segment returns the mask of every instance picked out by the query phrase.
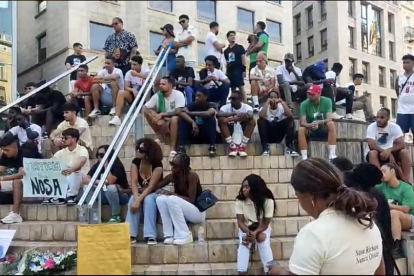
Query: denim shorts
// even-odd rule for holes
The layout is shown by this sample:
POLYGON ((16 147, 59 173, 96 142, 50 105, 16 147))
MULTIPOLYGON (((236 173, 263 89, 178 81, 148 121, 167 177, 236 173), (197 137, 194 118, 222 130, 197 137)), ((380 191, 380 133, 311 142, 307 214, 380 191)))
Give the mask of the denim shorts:
POLYGON ((397 114, 397 118, 396 122, 400 127, 402 129, 403 133, 408 133, 410 129, 414 132, 414 114, 397 114))
POLYGON ((112 98, 111 87, 107 86, 105 86, 101 95, 101 99, 100 100, 103 106, 112 107, 112 98))

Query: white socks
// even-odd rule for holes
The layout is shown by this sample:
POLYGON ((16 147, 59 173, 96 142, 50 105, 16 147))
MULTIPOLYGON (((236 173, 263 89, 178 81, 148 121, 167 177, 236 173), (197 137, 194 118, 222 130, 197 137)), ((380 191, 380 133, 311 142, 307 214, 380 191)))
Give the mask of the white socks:
POLYGON ((243 136, 241 145, 244 146, 246 146, 247 142, 248 144, 249 139, 250 138, 248 138, 244 136, 243 136))
POLYGON ((258 96, 252 96, 252 101, 253 99, 254 106, 259 106, 259 101, 258 96))
POLYGON ((308 155, 307 150, 301 150, 300 153, 301 151, 302 160, 304 160, 308 159, 308 155))
POLYGON ((328 145, 329 157, 329 159, 333 159, 337 157, 336 154, 336 145, 328 145))

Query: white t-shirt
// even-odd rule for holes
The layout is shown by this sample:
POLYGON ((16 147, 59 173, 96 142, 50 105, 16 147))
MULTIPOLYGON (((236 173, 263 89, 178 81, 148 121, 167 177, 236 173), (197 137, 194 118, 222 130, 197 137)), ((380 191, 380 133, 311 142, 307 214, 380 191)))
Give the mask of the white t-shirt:
MULTIPOLYGON (((367 139, 371 139, 375 140, 377 145, 384 150, 393 147, 394 142, 399 138, 403 136, 403 133, 400 127, 400 126, 395 123, 391 122, 388 122, 387 126, 385 128, 381 128, 377 126, 376 122, 374 122, 369 125, 367 129, 367 139)), ((367 154, 369 150, 367 146, 367 154)))
POLYGON ((217 57, 220 63, 221 59, 221 54, 219 51, 218 52, 214 46, 214 42, 219 40, 217 38, 217 37, 212 31, 208 32, 205 39, 206 55, 206 56, 213 55, 217 57))
POLYGON ((267 115, 266 119, 270 122, 276 120, 276 122, 280 122, 282 120, 286 118, 284 109, 282 104, 280 103, 278 103, 276 109, 271 109, 270 104, 267 110, 267 115))
MULTIPOLYGON (((215 81, 220 85, 222 84, 222 81, 228 79, 228 77, 222 71, 218 69, 214 69, 214 71, 212 72, 208 70, 207 71, 207 75, 209 76, 213 76, 217 78, 219 80, 215 81)), ((205 84, 205 88, 209 89, 212 88, 216 88, 217 86, 215 82, 213 81, 208 82, 210 83, 205 84)))
MULTIPOLYGON (((124 89, 124 79, 123 74, 121 70, 115 67, 112 73, 113 74, 109 74, 109 73, 106 68, 102 68, 104 69, 101 69, 97 76, 103 77, 107 77, 107 76, 116 74, 120 76, 119 77, 117 81, 120 91, 124 89)), ((105 86, 105 84, 102 85, 105 86)))
POLYGON ((244 103, 242 103, 240 108, 239 109, 235 109, 235 108, 231 106, 231 103, 225 105, 220 108, 220 111, 227 113, 234 112, 242 114, 252 113, 253 112, 253 108, 249 105, 244 103))
POLYGON ((398 108, 397 113, 400 114, 414 114, 414 74, 410 76, 410 78, 402 90, 401 92, 401 89, 405 82, 406 82, 407 78, 404 74, 400 74, 398 78, 399 95, 398 104, 398 108))
MULTIPOLYGON (((144 78, 136 77, 137 76, 132 76, 131 71, 133 70, 131 70, 127 72, 125 76, 125 81, 129 81, 131 84, 132 88, 136 88, 142 86, 145 80, 144 78)), ((148 68, 144 66, 141 67, 141 72, 139 73, 144 74, 150 72, 149 68, 148 68)))
MULTIPOLYGON (((295 74, 292 72, 289 73, 284 64, 283 65, 279 65, 276 69, 276 75, 282 75, 284 81, 287 82, 297 81, 295 74)), ((301 69, 295 66, 293 66, 293 67, 295 71, 298 76, 302 76, 302 72, 301 69)), ((297 90, 297 86, 295 85, 291 85, 292 92, 296 92, 297 90)))
MULTIPOLYGON (((335 79, 337 76, 335 72, 331 70, 329 72, 328 70, 325 74, 326 79, 335 79)), ((337 80, 336 81, 336 87, 340 87, 340 85, 337 80)))
MULTIPOLYGON (((176 108, 181 108, 185 107, 185 98, 182 92, 173 89, 172 92, 168 98, 166 96, 165 101, 165 105, 166 112, 170 112, 174 111, 176 108)), ((148 108, 158 110, 158 95, 156 92, 145 105, 148 108)))
POLYGON ((268 85, 269 85, 271 81, 271 80, 275 78, 275 70, 269 66, 265 65, 267 66, 262 70, 257 66, 251 69, 250 71, 250 75, 252 76, 264 78, 265 80, 264 82, 260 81, 258 82, 261 87, 264 87, 266 83, 268 85))
MULTIPOLYGON (((19 141, 19 145, 21 146, 29 140, 27 136, 26 130, 19 126, 16 126, 8 130, 15 136, 17 136, 17 137, 19 141)), ((39 125, 35 124, 30 124, 29 127, 32 131, 36 132, 39 134, 38 137, 33 141, 36 141, 39 153, 41 153, 41 137, 42 133, 41 128, 39 125)))
POLYGON ((177 56, 180 55, 184 56, 186 62, 196 62, 197 52, 197 40, 196 42, 197 34, 197 30, 194 26, 190 25, 189 25, 187 29, 188 30, 183 30, 182 28, 178 29, 177 36, 175 40, 178 41, 183 41, 189 37, 192 36, 196 39, 191 43, 192 44, 181 47, 178 51, 177 56))
POLYGON ((328 209, 320 214, 319 218, 309 223, 302 228, 295 239, 293 251, 289 263, 289 270, 296 275, 373 275, 379 266, 382 258, 382 240, 380 232, 375 224, 371 230, 362 225, 355 219, 353 219, 335 210, 328 209))

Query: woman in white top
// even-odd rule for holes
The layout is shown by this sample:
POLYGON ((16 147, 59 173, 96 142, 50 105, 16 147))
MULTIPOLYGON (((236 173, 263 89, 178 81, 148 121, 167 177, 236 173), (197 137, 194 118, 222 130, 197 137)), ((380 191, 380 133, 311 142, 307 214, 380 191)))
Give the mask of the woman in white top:
POLYGON ((291 183, 301 206, 307 213, 315 219, 301 229, 295 240, 293 251, 289 263, 289 271, 278 265, 271 267, 269 275, 385 275, 384 263, 382 259, 382 241, 380 232, 374 221, 373 216, 376 210, 377 202, 363 193, 355 190, 344 185, 341 173, 328 161, 318 158, 311 158, 301 162, 294 168, 291 179, 291 183))
POLYGON ((270 245, 270 240, 271 230, 269 226, 271 219, 274 215, 276 209, 275 200, 272 192, 268 189, 264 180, 259 176, 255 174, 251 174, 243 180, 239 193, 236 199, 236 205, 235 205, 237 221, 239 229, 239 243, 237 259, 237 268, 239 275, 244 275, 247 273, 250 254, 250 247, 256 243, 266 273, 268 271, 266 264, 274 259, 270 245))

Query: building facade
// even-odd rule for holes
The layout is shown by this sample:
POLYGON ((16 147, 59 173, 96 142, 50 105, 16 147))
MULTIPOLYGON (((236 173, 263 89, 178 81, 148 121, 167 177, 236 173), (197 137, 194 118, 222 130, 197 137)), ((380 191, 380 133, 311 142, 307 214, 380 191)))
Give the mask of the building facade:
POLYGON ((344 66, 339 79, 340 84, 349 83, 355 73, 362 73, 365 78, 363 85, 359 90, 369 92, 375 112, 382 106, 390 109, 394 119, 396 117, 397 99, 394 88, 396 75, 402 70, 403 40, 402 14, 399 1, 295 1, 293 10, 294 53, 297 61, 297 65, 303 69, 307 66, 319 60, 325 60, 329 68, 335 62, 339 62, 344 66))
POLYGON ((15 82, 15 70, 13 70, 14 61, 13 54, 14 49, 13 46, 13 14, 14 5, 12 1, 0 1, 0 106, 3 106, 9 103, 13 100, 12 90, 14 90, 15 82))
MULTIPOLYGON (((178 18, 180 14, 187 14, 190 18, 190 23, 196 27, 198 32, 197 39, 198 61, 199 66, 203 66, 205 54, 204 43, 205 37, 209 30, 209 23, 216 20, 220 25, 220 32, 218 36, 220 42, 227 42, 226 33, 230 30, 235 30, 237 34, 237 42, 247 47, 247 36, 253 32, 255 22, 260 21, 266 22, 269 36, 269 63, 274 67, 282 62, 284 54, 292 51, 293 40, 292 31, 292 1, 258 1, 250 2, 214 1, 49 1, 18 1, 18 14, 19 22, 25 22, 18 26, 19 47, 18 52, 18 89, 22 89, 25 83, 29 81, 39 82, 48 81, 65 71, 64 63, 66 56, 72 53, 71 45, 76 42, 83 43, 85 56, 99 55, 99 59, 89 66, 91 72, 97 72, 103 65, 103 45, 107 36, 113 32, 110 25, 114 17, 119 17, 123 19, 125 29, 135 34, 138 42, 138 49, 147 65, 152 65, 156 59, 152 51, 157 48, 162 38, 160 27, 168 23, 173 24, 176 32, 178 26, 178 18)), ((68 77, 56 83, 59 90, 66 93, 68 86, 68 77)))
POLYGON ((413 54, 414 40, 414 3, 411 1, 401 1, 400 3, 401 7, 402 19, 402 25, 403 29, 404 41, 403 52, 406 53, 413 54))

